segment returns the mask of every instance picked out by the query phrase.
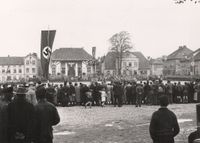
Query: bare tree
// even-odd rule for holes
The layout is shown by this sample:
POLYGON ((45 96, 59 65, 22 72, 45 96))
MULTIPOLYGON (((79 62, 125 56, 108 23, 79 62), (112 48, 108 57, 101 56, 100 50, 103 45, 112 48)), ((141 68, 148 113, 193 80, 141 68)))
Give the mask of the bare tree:
POLYGON ((182 4, 186 2, 191 2, 196 3, 194 4, 200 3, 200 0, 174 0, 176 4, 182 4))
POLYGON ((116 52, 117 56, 118 64, 118 68, 117 68, 119 76, 120 75, 121 75, 122 59, 122 54, 127 51, 128 51, 133 48, 132 45, 130 35, 127 31, 121 31, 121 32, 114 34, 109 40, 111 44, 110 50, 116 52))

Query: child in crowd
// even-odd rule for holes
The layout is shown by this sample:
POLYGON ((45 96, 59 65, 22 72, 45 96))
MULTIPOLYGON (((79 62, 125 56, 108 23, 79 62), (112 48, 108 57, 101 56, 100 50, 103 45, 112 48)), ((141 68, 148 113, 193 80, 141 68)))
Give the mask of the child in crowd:
POLYGON ((107 95, 105 91, 105 88, 102 88, 101 92, 100 90, 101 96, 101 106, 104 107, 105 105, 107 95))
POLYGON ((86 109, 88 105, 91 109, 92 103, 92 91, 90 90, 85 93, 86 95, 86 100, 85 107, 86 109))

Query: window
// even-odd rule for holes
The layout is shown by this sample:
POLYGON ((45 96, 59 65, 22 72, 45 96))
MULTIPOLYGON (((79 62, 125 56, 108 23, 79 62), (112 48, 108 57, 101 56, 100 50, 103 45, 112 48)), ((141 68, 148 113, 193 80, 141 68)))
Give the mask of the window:
POLYGON ((61 63, 61 74, 65 74, 65 63, 61 63))
POLYGON ((87 66, 87 72, 90 73, 91 73, 91 67, 89 66, 87 66))
POLYGON ((7 80, 10 81, 11 80, 11 76, 7 76, 7 80))
POLYGON ((35 65, 36 64, 35 60, 32 60, 32 65, 35 65))
POLYGON ((123 67, 126 67, 126 62, 123 62, 123 67))
POLYGON ((13 73, 16 73, 16 69, 13 69, 13 73))
POLYGON ((16 76, 13 76, 13 80, 17 80, 16 76))
POLYGON ((26 73, 29 73, 29 68, 26 68, 26 73))
POLYGON ((26 65, 29 65, 29 60, 26 60, 26 65))
POLYGON ((32 73, 36 73, 36 72, 35 68, 32 68, 32 73))
POLYGON ((136 62, 134 62, 134 66, 137 67, 138 67, 138 63, 136 62))
POLYGON ((19 73, 22 73, 22 69, 19 69, 19 73))
POLYGON ((129 67, 132 67, 132 63, 130 61, 129 63, 129 67))
POLYGON ((65 67, 62 67, 61 72, 63 74, 65 74, 65 67))
POLYGON ((2 73, 5 73, 5 69, 2 69, 2 73))
POLYGON ((8 68, 6 73, 11 73, 10 68, 9 70, 8 68))
POLYGON ((54 67, 56 66, 52 67, 52 74, 55 75, 56 75, 56 67, 54 67))

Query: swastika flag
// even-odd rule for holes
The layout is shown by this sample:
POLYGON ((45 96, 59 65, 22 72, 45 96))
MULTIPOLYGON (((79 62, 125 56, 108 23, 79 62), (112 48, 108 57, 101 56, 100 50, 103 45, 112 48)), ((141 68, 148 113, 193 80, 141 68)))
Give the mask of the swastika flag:
POLYGON ((41 33, 41 64, 43 77, 46 79, 48 79, 49 71, 49 64, 51 56, 52 50, 52 48, 53 44, 56 31, 57 30, 42 30, 41 33))

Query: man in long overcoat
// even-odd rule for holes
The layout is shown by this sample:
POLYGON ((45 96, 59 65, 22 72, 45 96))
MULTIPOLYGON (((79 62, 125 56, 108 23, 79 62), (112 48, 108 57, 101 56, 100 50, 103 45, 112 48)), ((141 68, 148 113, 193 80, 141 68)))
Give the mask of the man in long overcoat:
POLYGON ((46 90, 44 87, 40 87, 42 88, 39 88, 37 94, 38 100, 38 104, 36 104, 35 109, 35 119, 36 117, 35 131, 36 143, 52 143, 53 141, 53 130, 52 126, 56 125, 60 122, 60 118, 57 110, 55 106, 51 103, 47 101, 46 96, 46 90))
POLYGON ((34 106, 26 100, 26 88, 22 87, 17 88, 16 97, 12 102, 8 104, 8 142, 11 143, 28 143, 32 141, 33 141, 33 129, 32 131, 34 124, 34 106))

